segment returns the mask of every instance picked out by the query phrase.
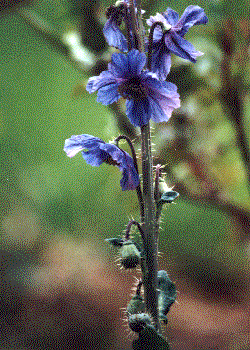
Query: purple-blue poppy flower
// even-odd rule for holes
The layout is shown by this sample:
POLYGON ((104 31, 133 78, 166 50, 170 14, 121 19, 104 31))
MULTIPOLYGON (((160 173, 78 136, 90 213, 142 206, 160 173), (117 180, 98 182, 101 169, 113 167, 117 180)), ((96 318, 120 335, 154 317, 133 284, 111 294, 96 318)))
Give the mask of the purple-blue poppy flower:
POLYGON ((97 92, 97 101, 107 105, 117 101, 121 97, 126 98, 126 114, 133 125, 141 127, 149 122, 150 118, 155 122, 160 122, 167 121, 171 117, 172 111, 180 106, 180 101, 176 86, 169 82, 159 81, 153 73, 142 70, 146 62, 146 55, 134 49, 127 54, 116 53, 112 55, 112 59, 107 71, 103 71, 100 75, 90 78, 86 88, 89 93, 97 92))
POLYGON ((134 165, 134 162, 130 155, 113 144, 109 144, 98 138, 91 135, 85 134, 80 135, 74 135, 69 139, 65 141, 64 151, 66 152, 67 156, 71 157, 75 156, 79 152, 81 152, 83 157, 87 163, 93 166, 99 166, 103 163, 105 163, 116 166, 122 171, 123 175, 120 184, 123 190, 134 190, 139 184, 139 176, 134 165))
POLYGON ((159 78, 165 80, 168 73, 169 73, 171 64, 171 58, 170 53, 173 53, 181 58, 186 59, 192 62, 196 62, 196 57, 203 55, 203 53, 195 50, 194 46, 183 38, 189 29, 194 25, 205 24, 209 21, 203 9, 198 6, 191 5, 187 7, 180 19, 178 13, 167 7, 167 11, 162 14, 157 13, 157 16, 152 16, 147 20, 147 24, 151 26, 156 22, 161 22, 166 30, 163 34, 159 25, 154 29, 153 42, 152 61, 151 70, 156 73, 159 78))

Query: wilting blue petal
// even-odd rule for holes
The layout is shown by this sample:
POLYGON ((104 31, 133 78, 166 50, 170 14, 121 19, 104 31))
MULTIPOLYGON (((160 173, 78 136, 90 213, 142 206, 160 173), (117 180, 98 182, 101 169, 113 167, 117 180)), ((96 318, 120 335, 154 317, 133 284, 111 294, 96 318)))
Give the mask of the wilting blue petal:
POLYGON ((204 54, 200 52, 195 50, 194 46, 183 38, 174 32, 170 34, 172 35, 165 35, 165 44, 170 51, 176 55, 184 59, 190 60, 192 63, 196 62, 196 57, 201 55, 204 54))
POLYGON ((127 52, 128 51, 127 42, 125 37, 118 26, 117 25, 112 19, 108 19, 105 25, 104 24, 103 32, 106 39, 109 45, 114 47, 118 49, 123 52, 127 52))
POLYGON ((85 134, 81 135, 72 135, 70 139, 65 140, 64 152, 65 151, 67 155, 67 156, 71 157, 75 156, 78 152, 82 151, 87 148, 95 148, 98 142, 103 142, 102 140, 91 135, 85 134))
POLYGON ((194 25, 206 24, 208 21, 208 19, 203 9, 198 6, 191 5, 186 8, 183 14, 180 19, 173 28, 178 32, 179 35, 184 36, 190 28, 194 25))
POLYGON ((69 157, 72 157, 81 151, 83 157, 87 163, 93 166, 100 166, 104 162, 108 164, 117 166, 123 174, 122 178, 120 182, 122 190, 134 190, 139 184, 139 177, 138 173, 135 168, 133 160, 130 155, 113 144, 109 144, 98 138, 91 135, 85 134, 80 135, 73 135, 69 140, 68 138, 65 142, 64 150, 69 157))
POLYGON ((147 20, 147 25, 152 26, 156 22, 162 22, 166 30, 163 37, 162 31, 158 26, 154 29, 152 52, 152 59, 151 70, 156 73, 159 79, 165 80, 170 68, 170 61, 169 52, 173 53, 181 58, 186 59, 192 62, 196 62, 196 57, 204 54, 195 50, 194 46, 184 39, 183 37, 191 26, 196 25, 205 24, 209 21, 203 9, 198 6, 188 6, 179 20, 178 19, 178 14, 169 7, 165 13, 152 16, 147 20))
POLYGON ((105 161, 103 160, 105 155, 104 154, 100 149, 93 149, 93 150, 82 152, 82 155, 85 160, 87 163, 88 164, 92 166, 99 166, 105 161))
POLYGON ((162 80, 165 80, 167 75, 168 75, 171 67, 171 56, 170 52, 166 47, 162 41, 158 45, 154 45, 152 53, 152 56, 151 71, 157 74, 157 77, 162 80))
POLYGON ((171 26, 174 26, 177 22, 179 18, 179 14, 175 11, 170 8, 167 8, 167 11, 163 13, 164 17, 167 18, 168 21, 171 26))

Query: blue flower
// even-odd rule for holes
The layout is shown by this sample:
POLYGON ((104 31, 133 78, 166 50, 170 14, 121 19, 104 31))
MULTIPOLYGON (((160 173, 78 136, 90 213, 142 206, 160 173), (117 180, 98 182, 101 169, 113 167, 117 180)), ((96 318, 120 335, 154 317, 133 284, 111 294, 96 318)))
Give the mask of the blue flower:
POLYGON ((134 126, 142 126, 148 123, 151 117, 154 122, 160 122, 167 121, 171 117, 172 111, 180 106, 179 94, 177 92, 177 88, 173 83, 158 80, 154 74, 147 71, 142 71, 146 61, 146 55, 134 49, 127 54, 116 53, 112 55, 112 59, 107 71, 103 71, 100 75, 90 78, 86 88, 90 94, 98 90, 97 101, 105 105, 109 105, 117 101, 121 97, 126 98, 126 113, 129 119, 134 126))
POLYGON ((133 160, 130 155, 113 144, 109 144, 98 138, 91 135, 85 134, 80 135, 74 135, 69 139, 65 141, 64 151, 66 152, 67 156, 71 157, 75 156, 79 152, 81 152, 83 157, 87 163, 93 166, 99 166, 103 163, 105 163, 116 166, 122 171, 123 175, 120 184, 123 190, 134 190, 139 184, 139 177, 138 173, 135 168, 133 160))
POLYGON ((191 5, 187 7, 180 19, 178 13, 167 7, 167 11, 162 14, 157 13, 157 16, 152 16, 146 21, 149 26, 156 22, 161 22, 166 30, 163 34, 160 26, 157 26, 154 31, 153 40, 152 63, 151 68, 152 72, 155 72, 160 79, 165 80, 168 73, 169 73, 171 64, 171 58, 170 54, 171 52, 180 57, 188 60, 192 62, 196 62, 196 57, 203 55, 203 53, 195 50, 194 46, 183 38, 187 31, 194 25, 205 24, 209 21, 203 9, 198 6, 191 5))

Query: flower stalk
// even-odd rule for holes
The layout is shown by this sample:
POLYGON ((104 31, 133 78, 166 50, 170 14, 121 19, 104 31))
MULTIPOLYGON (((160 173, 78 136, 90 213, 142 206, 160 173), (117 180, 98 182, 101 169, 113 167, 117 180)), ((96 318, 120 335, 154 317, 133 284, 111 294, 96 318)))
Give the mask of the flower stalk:
POLYGON ((105 105, 110 105, 122 98, 126 100, 126 115, 133 125, 141 129, 142 189, 141 186, 135 150, 131 140, 126 136, 120 135, 112 143, 107 143, 97 137, 88 134, 74 135, 65 141, 64 150, 69 157, 74 157, 79 151, 88 164, 98 167, 103 163, 117 167, 123 173, 120 182, 122 190, 136 190, 140 209, 140 223, 132 219, 127 225, 124 237, 105 239, 118 250, 120 263, 124 269, 135 269, 140 263, 142 276, 138 285, 136 294, 131 300, 127 307, 128 324, 131 330, 139 334, 138 342, 133 343, 133 349, 139 349, 144 348, 145 338, 150 337, 149 343, 153 342, 152 349, 169 348, 167 343, 161 335, 160 321, 167 324, 167 314, 176 297, 175 285, 171 282, 166 271, 158 271, 158 238, 159 222, 163 206, 167 203, 172 203, 179 194, 168 187, 162 174, 161 164, 156 165, 154 180, 150 128, 150 119, 157 123, 168 121, 174 109, 180 107, 180 100, 177 87, 172 83, 165 80, 170 70, 172 53, 194 63, 202 53, 195 50, 192 44, 185 40, 184 36, 192 25, 207 24, 207 18, 202 7, 191 5, 186 9, 180 19, 178 13, 168 7, 164 13, 151 16, 146 22, 151 28, 149 37, 145 39, 146 32, 143 26, 141 0, 120 0, 114 5, 109 7, 106 12, 107 20, 103 30, 104 35, 109 45, 120 50, 120 53, 113 53, 107 70, 101 72, 99 76, 90 77, 86 89, 89 93, 97 92, 97 101, 105 105), (137 226, 142 239, 142 246, 131 238, 130 232, 133 225, 137 226), (125 139, 130 147, 132 157, 118 146, 120 139, 125 139), (119 27, 125 22, 127 39, 119 27), (144 296, 140 295, 142 284, 144 288, 144 296), (146 56, 145 45, 149 51, 146 56))
POLYGON ((145 269, 143 279, 146 309, 152 316, 156 328, 160 333, 160 327, 158 315, 157 288, 157 280, 158 262, 157 258, 158 254, 158 235, 156 222, 153 181, 153 162, 151 148, 151 143, 150 128, 149 123, 141 128, 142 148, 142 162, 143 184, 143 194, 145 213, 145 220, 143 224, 143 228, 145 236, 145 244, 144 248, 145 256, 145 269))

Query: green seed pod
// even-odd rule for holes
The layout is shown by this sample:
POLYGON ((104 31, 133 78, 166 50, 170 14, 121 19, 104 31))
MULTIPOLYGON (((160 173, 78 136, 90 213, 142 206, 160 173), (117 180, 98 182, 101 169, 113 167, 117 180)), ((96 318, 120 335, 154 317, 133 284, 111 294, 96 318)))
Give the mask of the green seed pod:
POLYGON ((138 249, 134 243, 130 240, 128 240, 124 242, 122 246, 119 250, 120 256, 120 262, 121 264, 125 269, 134 268, 139 264, 141 255, 138 249))
POLYGON ((142 296, 135 294, 130 301, 127 306, 127 311, 128 317, 133 314, 134 314, 146 311, 145 310, 144 301, 142 296))
POLYGON ((137 333, 141 332, 146 326, 152 326, 151 324, 151 320, 148 314, 144 313, 140 313, 138 314, 134 314, 129 316, 128 319, 128 323, 131 330, 137 333))

